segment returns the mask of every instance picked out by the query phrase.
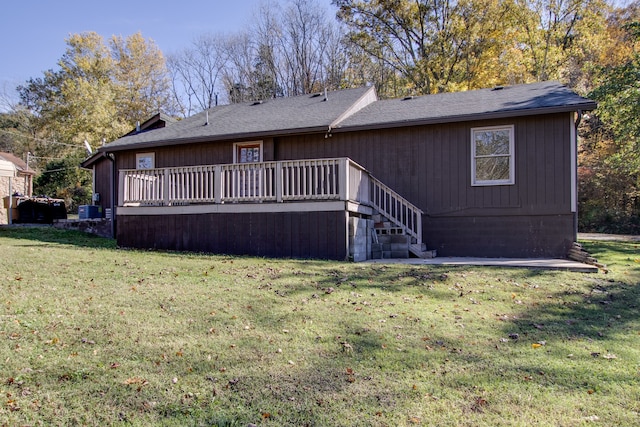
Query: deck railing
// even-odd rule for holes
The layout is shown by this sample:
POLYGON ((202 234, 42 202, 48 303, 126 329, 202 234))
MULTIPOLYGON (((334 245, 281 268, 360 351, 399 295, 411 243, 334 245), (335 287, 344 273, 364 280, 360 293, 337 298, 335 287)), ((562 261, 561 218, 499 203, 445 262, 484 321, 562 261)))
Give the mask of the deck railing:
POLYGON ((119 206, 170 206, 196 204, 283 202, 335 200, 350 201, 373 207, 420 242, 422 233, 421 226, 422 211, 368 173, 364 168, 347 158, 335 158, 252 163, 196 166, 148 169, 120 170, 119 206))
POLYGON ((390 188, 375 178, 371 176, 371 196, 370 205, 396 225, 404 229, 405 233, 410 235, 415 239, 418 244, 422 244, 422 217, 423 211, 416 207, 390 188))

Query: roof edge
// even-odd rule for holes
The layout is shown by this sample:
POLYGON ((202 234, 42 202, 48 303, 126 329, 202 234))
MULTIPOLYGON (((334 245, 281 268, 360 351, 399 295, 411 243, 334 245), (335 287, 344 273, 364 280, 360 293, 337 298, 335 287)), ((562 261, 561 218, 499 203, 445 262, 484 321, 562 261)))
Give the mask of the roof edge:
POLYGON ((561 113, 565 112, 592 111, 596 109, 597 105, 594 101, 590 101, 583 104, 579 104, 568 106, 547 107, 541 108, 516 110, 500 111, 477 114, 466 114, 428 119, 408 120, 387 122, 370 125, 362 125, 332 128, 332 132, 348 132, 364 130, 394 128, 405 126, 411 126, 430 125, 444 123, 451 123, 468 121, 487 120, 547 114, 561 113))
POLYGON ((99 148, 98 152, 105 154, 107 153, 118 152, 175 145, 180 145, 200 143, 229 141, 233 141, 255 139, 294 135, 326 133, 329 129, 325 126, 310 128, 302 128, 282 130, 266 132, 256 132, 232 134, 221 136, 201 136, 190 138, 175 138, 158 141, 151 141, 134 144, 120 146, 110 147, 106 145, 99 148))

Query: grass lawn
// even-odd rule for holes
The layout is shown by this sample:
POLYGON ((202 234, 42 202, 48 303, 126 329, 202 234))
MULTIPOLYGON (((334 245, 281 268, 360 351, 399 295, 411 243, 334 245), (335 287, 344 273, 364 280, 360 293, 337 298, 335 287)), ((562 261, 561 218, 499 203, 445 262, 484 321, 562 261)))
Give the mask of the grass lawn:
POLYGON ((610 271, 592 274, 506 268, 389 266, 298 260, 287 260, 116 250, 114 241, 47 228, 0 229, 0 426, 76 425, 191 426, 489 426, 524 425, 559 426, 599 425, 606 426, 640 425, 640 247, 639 243, 581 242, 610 271))

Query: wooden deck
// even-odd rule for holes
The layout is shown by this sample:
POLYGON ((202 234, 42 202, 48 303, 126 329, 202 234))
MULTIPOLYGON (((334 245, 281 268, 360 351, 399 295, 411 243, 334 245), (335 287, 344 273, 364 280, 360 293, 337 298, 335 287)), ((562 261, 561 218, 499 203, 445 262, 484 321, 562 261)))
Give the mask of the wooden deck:
POLYGON ((203 214, 238 214, 286 212, 319 212, 342 211, 366 215, 381 214, 390 222, 403 229, 418 244, 422 244, 422 211, 371 175, 368 171, 348 158, 335 158, 218 165, 203 165, 167 168, 120 170, 117 216, 203 214))

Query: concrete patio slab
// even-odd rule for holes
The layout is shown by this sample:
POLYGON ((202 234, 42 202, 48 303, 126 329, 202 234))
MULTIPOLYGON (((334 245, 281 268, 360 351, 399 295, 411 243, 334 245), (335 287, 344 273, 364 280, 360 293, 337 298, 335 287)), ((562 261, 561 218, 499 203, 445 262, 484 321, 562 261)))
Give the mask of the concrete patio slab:
POLYGON ((561 270, 590 273, 597 273, 599 269, 595 266, 565 259, 535 259, 513 258, 486 258, 464 257, 438 257, 431 259, 410 258, 408 259, 380 259, 364 261, 367 263, 381 264, 431 265, 464 266, 485 266, 508 267, 538 269, 561 270))

